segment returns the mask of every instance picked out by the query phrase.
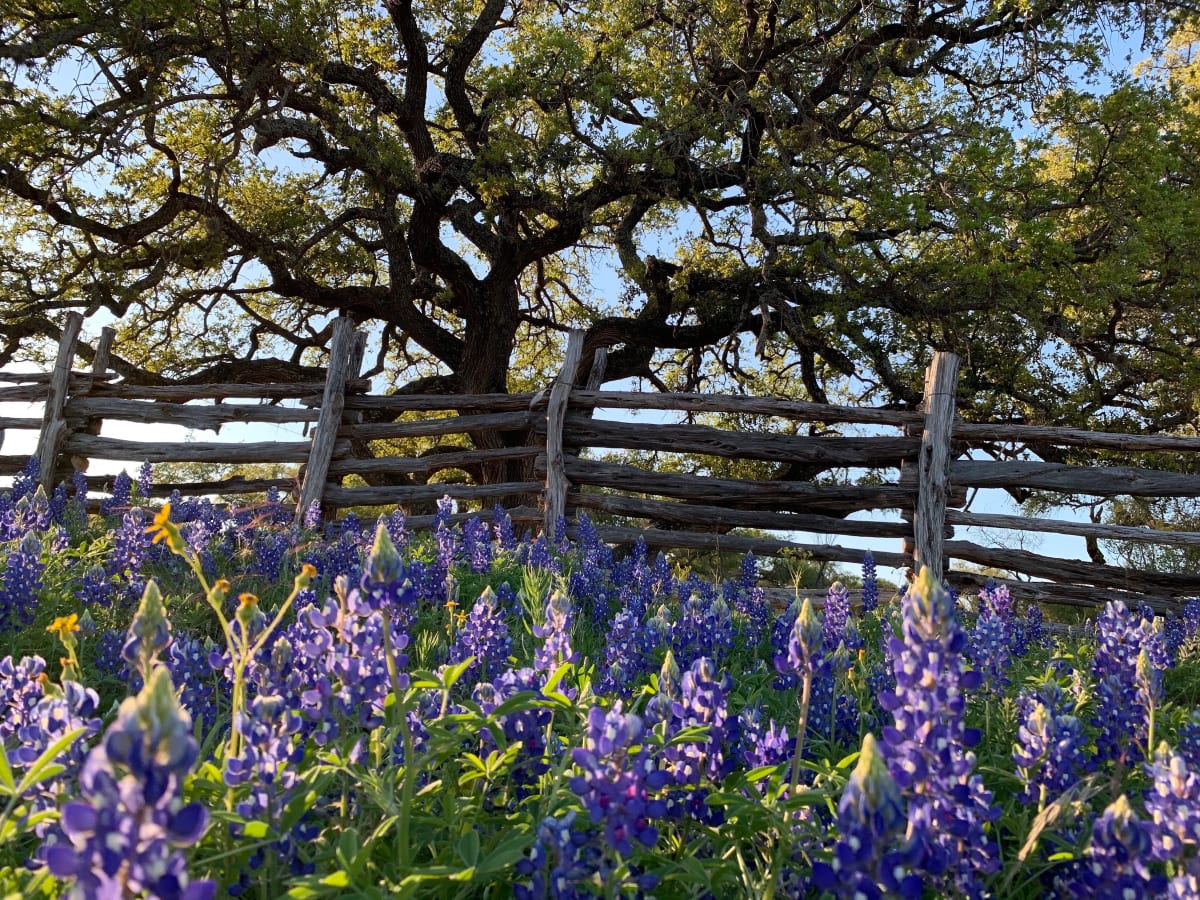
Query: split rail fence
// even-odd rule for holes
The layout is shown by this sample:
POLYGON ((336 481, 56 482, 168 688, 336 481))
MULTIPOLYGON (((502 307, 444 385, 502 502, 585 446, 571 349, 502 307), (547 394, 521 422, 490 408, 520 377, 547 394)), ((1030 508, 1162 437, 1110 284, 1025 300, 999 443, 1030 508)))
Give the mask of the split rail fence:
MULTIPOLYGON (((601 538, 617 545, 643 539, 650 548, 802 556, 817 562, 861 563, 865 551, 837 544, 733 534, 734 528, 900 541, 899 551, 872 551, 878 565, 902 568, 930 565, 959 587, 978 587, 985 575, 950 567, 951 560, 1013 574, 1008 580, 1026 598, 1091 607, 1115 596, 1167 610, 1200 593, 1200 574, 1147 572, 983 545, 954 537, 955 525, 1200 548, 1200 534, 975 512, 964 509, 969 488, 1031 489, 1097 496, 1200 497, 1200 477, 1135 466, 1079 466, 1027 460, 970 458, 970 451, 1033 445, 1189 454, 1200 452, 1200 438, 1099 432, 1015 424, 965 423, 954 415, 959 360, 951 354, 937 353, 927 373, 922 409, 907 411, 738 396, 602 391, 604 350, 584 361, 582 333, 571 333, 560 374, 548 389, 537 393, 471 395, 369 394, 369 382, 359 377, 365 339, 348 319, 335 320, 325 382, 148 386, 122 383, 107 367, 112 333, 105 331, 95 349, 78 346, 81 319, 69 317, 52 373, 29 375, 1 374, 0 401, 43 402, 41 419, 0 418, 0 444, 4 429, 35 429, 47 488, 94 458, 120 461, 300 464, 297 478, 240 478, 153 486, 155 496, 255 493, 274 487, 292 493, 298 518, 316 502, 326 511, 354 506, 426 507, 446 495, 487 515, 498 500, 518 523, 539 526, 547 533, 587 511, 601 538), (759 480, 655 471, 621 458, 597 458, 595 450, 624 450, 761 461, 784 473, 788 467, 876 473, 874 479, 836 485, 779 476, 759 480), (174 424, 209 431, 231 422, 304 423, 312 429, 309 440, 248 442, 152 442, 100 436, 101 421, 174 424), (628 413, 730 413, 795 423, 868 426, 869 436, 799 435, 782 428, 767 432, 740 432, 703 425, 633 421, 628 413), (355 451, 369 442, 411 438, 446 440, 433 453, 369 456, 355 451), (401 477, 407 484, 344 485, 351 474, 376 482, 401 477), (448 469, 477 473, 473 482, 438 480, 448 469), (93 362, 90 371, 71 370, 79 351, 93 362), (597 418, 599 410, 623 411, 624 419, 597 418), (854 518, 851 514, 882 512, 892 518, 854 518)), ((0 455, 0 474, 16 474, 26 459, 0 455)), ((90 476, 89 491, 101 490, 109 479, 90 476)), ((413 527, 428 526, 431 516, 416 516, 413 527)))

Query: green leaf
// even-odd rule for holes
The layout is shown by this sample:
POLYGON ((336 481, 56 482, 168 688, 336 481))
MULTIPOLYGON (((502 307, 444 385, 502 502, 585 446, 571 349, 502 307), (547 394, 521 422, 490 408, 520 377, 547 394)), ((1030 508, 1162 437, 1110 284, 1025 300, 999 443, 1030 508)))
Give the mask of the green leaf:
POLYGON ((461 859, 472 869, 477 865, 479 859, 480 845, 479 831, 472 829, 462 836, 457 843, 456 849, 461 859))
POLYGON ((243 827, 243 832, 246 838, 257 839, 265 838, 268 834, 268 828, 267 823, 259 821, 247 821, 243 827))
POLYGON ((520 832, 500 842, 478 865, 477 870, 478 874, 485 875, 509 867, 522 858, 535 839, 531 832, 520 832))
POLYGON ((0 787, 2 787, 6 796, 10 796, 16 793, 16 789, 12 771, 7 758, 7 752, 4 748, 0 747, 0 787))

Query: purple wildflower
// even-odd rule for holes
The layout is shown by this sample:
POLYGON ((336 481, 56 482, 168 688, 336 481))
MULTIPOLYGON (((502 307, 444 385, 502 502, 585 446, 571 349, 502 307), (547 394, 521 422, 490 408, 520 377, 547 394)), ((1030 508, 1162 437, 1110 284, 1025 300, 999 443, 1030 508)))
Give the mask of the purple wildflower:
POLYGON ((101 744, 89 752, 79 777, 81 799, 68 802, 61 811, 62 840, 44 842, 40 853, 52 875, 74 881, 68 896, 88 897, 148 895, 203 900, 215 896, 216 883, 205 881, 189 882, 185 859, 179 849, 197 843, 208 825, 208 812, 198 803, 184 804, 182 796, 183 781, 198 759, 198 747, 192 735, 190 718, 179 706, 167 670, 158 668, 138 696, 125 699, 101 744))
POLYGON ((910 800, 910 820, 927 826, 925 868, 949 893, 980 896, 983 876, 999 867, 995 842, 989 839, 983 827, 1000 813, 978 775, 973 773, 976 757, 967 749, 979 741, 979 733, 965 727, 966 692, 978 685, 979 675, 964 668, 963 652, 967 637, 956 617, 952 598, 925 568, 903 598, 903 638, 890 638, 897 688, 882 695, 879 701, 894 715, 895 725, 884 729, 883 751, 893 778, 910 800))

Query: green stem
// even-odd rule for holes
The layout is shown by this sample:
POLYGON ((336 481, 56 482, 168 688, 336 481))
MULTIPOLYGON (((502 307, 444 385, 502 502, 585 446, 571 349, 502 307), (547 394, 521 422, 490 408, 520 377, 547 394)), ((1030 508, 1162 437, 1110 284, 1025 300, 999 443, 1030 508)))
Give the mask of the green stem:
POLYGON ((810 701, 811 689, 813 675, 811 669, 807 669, 803 675, 800 702, 800 712, 795 752, 790 781, 789 797, 795 797, 799 782, 810 701))
POLYGON ((401 798, 397 826, 397 853, 401 871, 407 874, 410 866, 410 822, 415 782, 413 775, 415 748, 403 701, 405 692, 400 679, 399 670, 391 637, 391 618, 389 609, 382 610, 383 623, 383 636, 386 666, 395 698, 393 705, 404 749, 404 763, 402 770, 401 798))

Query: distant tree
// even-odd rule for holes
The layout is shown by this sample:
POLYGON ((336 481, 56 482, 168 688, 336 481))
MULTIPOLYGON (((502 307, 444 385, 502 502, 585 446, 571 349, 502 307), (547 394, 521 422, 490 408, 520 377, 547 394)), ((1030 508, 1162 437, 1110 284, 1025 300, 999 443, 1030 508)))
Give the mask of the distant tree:
POLYGON ((1194 79, 1159 40, 1189 41, 1181 3, 1056 0, 755 0, 733 3, 650 0, 387 0, 380 5, 352 0, 39 0, 0 6, 0 363, 41 353, 68 309, 120 319, 114 367, 138 381, 298 376, 320 362, 333 314, 349 314, 376 336, 372 366, 405 390, 508 391, 547 368, 562 329, 586 327, 589 347, 610 346, 609 379, 636 376, 672 388, 738 385, 823 400, 849 397, 912 406, 931 347, 964 355, 963 409, 969 415, 1169 430, 1195 412, 1200 370, 1196 329, 1200 252, 1194 79), (1099 70, 1108 46, 1136 34, 1172 74, 1123 80, 1102 96, 1061 86, 1099 70))

